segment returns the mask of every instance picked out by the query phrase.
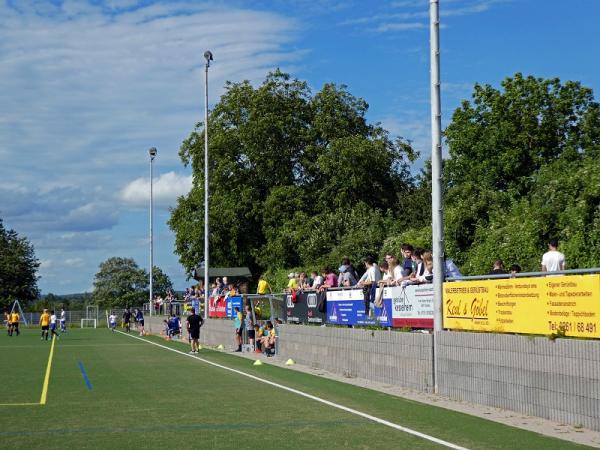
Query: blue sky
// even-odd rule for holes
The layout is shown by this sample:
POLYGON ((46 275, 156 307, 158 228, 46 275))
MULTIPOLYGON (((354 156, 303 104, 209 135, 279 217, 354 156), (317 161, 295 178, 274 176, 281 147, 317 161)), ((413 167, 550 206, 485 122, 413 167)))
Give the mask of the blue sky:
MULTIPOLYGON (((316 91, 326 82, 346 84, 351 92, 370 103, 369 120, 381 123, 393 133, 412 140, 422 156, 415 170, 430 153, 428 0, 370 1, 304 0, 206 1, 93 0, 53 1, 9 0, 0 3, 0 216, 7 226, 30 239, 41 262, 39 285, 43 293, 71 293, 91 290, 99 263, 112 256, 133 257, 141 267, 148 267, 148 148, 155 145, 160 153, 155 161, 155 263, 170 275, 178 289, 186 287, 186 276, 173 253, 173 236, 166 224, 170 206, 189 189, 192 173, 178 161, 178 147, 203 115, 203 51, 210 48, 216 57, 210 72, 210 103, 216 102, 226 80, 260 82, 268 71, 278 67, 305 81, 316 91)), ((593 0, 441 0, 442 104, 444 124, 461 100, 469 97, 474 82, 497 84, 517 71, 530 75, 577 80, 599 92, 600 88, 597 27, 600 2, 593 0)))

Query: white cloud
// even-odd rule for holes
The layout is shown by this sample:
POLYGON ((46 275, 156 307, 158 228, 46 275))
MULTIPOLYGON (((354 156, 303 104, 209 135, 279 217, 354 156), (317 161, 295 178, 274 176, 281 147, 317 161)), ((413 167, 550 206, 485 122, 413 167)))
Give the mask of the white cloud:
POLYGON ((77 257, 74 258, 68 258, 64 260, 64 264, 67 266, 72 267, 81 267, 85 264, 83 258, 77 257))
POLYGON ((20 181, 37 182, 39 178, 59 178, 77 184, 98 180, 108 186, 131 177, 130 171, 139 167, 140 156, 150 145, 174 150, 163 153, 164 164, 178 165, 177 147, 202 117, 203 103, 203 52, 210 47, 216 58, 210 72, 210 98, 214 103, 222 91, 225 80, 262 79, 268 70, 295 61, 304 53, 301 49, 285 50, 295 31, 295 22, 276 14, 231 8, 212 8, 193 2, 156 3, 135 9, 129 1, 108 2, 105 9, 118 8, 105 14, 103 7, 80 1, 43 6, 38 3, 18 3, 18 9, 0 3, 0 14, 3 18, 0 30, 0 89, 3 93, 0 118, 0 165, 20 181))
MULTIPOLYGON (((192 186, 192 176, 181 175, 174 172, 168 172, 157 177, 153 183, 153 201, 156 206, 161 207, 175 206, 176 201, 179 196, 186 195, 190 190, 192 186)), ((125 186, 120 193, 121 200, 125 203, 134 206, 146 207, 149 203, 150 195, 150 183, 148 178, 138 178, 125 186)))
MULTIPOLYGON (((292 46, 299 26, 294 19, 265 10, 269 8, 227 7, 221 2, 141 0, 63 0, 59 2, 20 0, 0 3, 0 89, 2 100, 0 104, 0 215, 6 224, 31 240, 39 258, 45 262, 41 272, 40 288, 56 287, 56 280, 72 280, 73 291, 89 286, 98 262, 118 251, 136 254, 141 221, 139 212, 131 212, 130 205, 146 206, 147 190, 142 178, 147 174, 147 149, 155 145, 160 151, 160 170, 166 174, 155 180, 155 199, 159 208, 174 205, 175 198, 189 190, 190 178, 175 173, 181 169, 177 149, 204 115, 203 52, 211 49, 216 58, 210 70, 209 94, 211 103, 217 102, 226 80, 259 82, 270 69, 295 65, 306 51, 292 46)), ((172 247, 165 251, 174 262, 172 247)))
MULTIPOLYGON (((369 4, 365 10, 365 14, 360 17, 344 20, 340 25, 364 26, 366 24, 373 24, 367 29, 372 32, 382 33, 429 29, 429 2, 425 0, 408 0, 404 1, 391 2, 378 9, 374 8, 369 4)), ((483 13, 487 11, 495 4, 511 0, 446 0, 440 4, 440 14, 441 18, 456 16, 460 16, 483 13)), ((440 26, 444 29, 447 25, 444 21, 440 26)))

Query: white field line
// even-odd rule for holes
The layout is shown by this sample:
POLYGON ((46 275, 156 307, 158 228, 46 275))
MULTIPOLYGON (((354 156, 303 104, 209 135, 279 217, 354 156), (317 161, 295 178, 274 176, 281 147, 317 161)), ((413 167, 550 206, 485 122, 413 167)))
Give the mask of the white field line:
POLYGON ((369 420, 421 438, 456 450, 469 450, 463 447, 452 443, 411 429, 360 411, 333 402, 304 392, 299 390, 264 379, 205 359, 191 354, 187 353, 126 333, 117 330, 117 332, 129 337, 140 340, 147 343, 200 361, 205 363, 243 376, 281 389, 341 410, 365 418, 369 420))

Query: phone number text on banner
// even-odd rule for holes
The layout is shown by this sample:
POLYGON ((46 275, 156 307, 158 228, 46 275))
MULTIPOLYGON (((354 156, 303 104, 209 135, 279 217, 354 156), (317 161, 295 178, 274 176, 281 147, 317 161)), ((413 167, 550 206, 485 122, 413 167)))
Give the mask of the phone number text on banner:
POLYGON ((444 327, 450 329, 532 334, 548 334, 563 332, 568 336, 595 338, 600 338, 600 275, 567 275, 555 276, 492 280, 452 282, 444 283, 443 309, 444 327))

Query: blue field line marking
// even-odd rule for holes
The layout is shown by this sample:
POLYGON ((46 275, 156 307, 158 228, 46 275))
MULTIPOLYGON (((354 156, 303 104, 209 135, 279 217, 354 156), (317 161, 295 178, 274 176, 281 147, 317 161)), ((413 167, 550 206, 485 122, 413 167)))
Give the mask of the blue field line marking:
POLYGON ((92 385, 89 379, 82 362, 78 360, 78 364, 83 377, 86 385, 87 389, 91 391, 92 389, 92 385))

